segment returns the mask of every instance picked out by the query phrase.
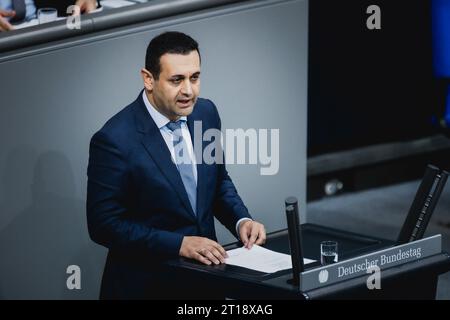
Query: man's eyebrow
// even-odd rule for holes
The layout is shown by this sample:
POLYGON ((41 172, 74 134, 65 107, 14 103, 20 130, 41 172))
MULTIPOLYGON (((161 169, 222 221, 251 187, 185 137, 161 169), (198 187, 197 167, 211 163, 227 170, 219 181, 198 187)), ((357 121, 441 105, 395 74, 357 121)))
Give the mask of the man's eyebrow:
MULTIPOLYGON (((185 77, 184 75, 180 74, 177 74, 173 75, 169 78, 172 79, 184 79, 185 77)), ((199 71, 196 72, 192 74, 192 76, 196 76, 200 75, 201 72, 199 71)))
POLYGON ((186 77, 183 75, 176 75, 178 74, 171 76, 170 79, 183 79, 186 77))

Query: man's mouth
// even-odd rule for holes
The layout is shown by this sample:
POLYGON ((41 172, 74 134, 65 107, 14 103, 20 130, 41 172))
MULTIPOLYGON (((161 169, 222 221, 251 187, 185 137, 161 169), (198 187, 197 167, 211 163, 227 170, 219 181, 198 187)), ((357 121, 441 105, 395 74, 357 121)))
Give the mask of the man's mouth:
POLYGON ((177 103, 182 107, 186 107, 190 106, 190 105, 192 101, 192 99, 179 99, 178 101, 177 99, 177 103))

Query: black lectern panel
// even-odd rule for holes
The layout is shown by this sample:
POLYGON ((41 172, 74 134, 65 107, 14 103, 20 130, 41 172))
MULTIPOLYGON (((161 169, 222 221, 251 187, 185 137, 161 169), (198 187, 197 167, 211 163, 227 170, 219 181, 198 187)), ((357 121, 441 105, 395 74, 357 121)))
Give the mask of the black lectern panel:
MULTIPOLYGON (((180 258, 167 263, 173 269, 174 281, 181 283, 191 282, 194 289, 196 283, 201 283, 204 296, 196 294, 195 298, 227 297, 237 299, 387 299, 431 299, 435 298, 438 275, 450 271, 450 257, 445 252, 425 259, 383 271, 383 290, 369 291, 365 285, 365 281, 357 278, 307 292, 301 292, 298 287, 292 285, 289 281, 292 277, 291 269, 270 274, 230 265, 207 266, 180 258)), ((311 224, 303 224, 302 228, 303 244, 305 258, 316 259, 316 263, 304 265, 306 270, 316 267, 320 264, 320 251, 319 242, 326 240, 336 240, 339 244, 339 259, 342 260, 361 255, 394 245, 394 241, 385 240, 347 232, 311 224)), ((281 230, 268 235, 265 247, 272 250, 285 253, 289 253, 289 242, 287 230, 281 230)), ((225 246, 227 250, 242 246, 238 242, 225 246)))
MULTIPOLYGON (((320 261, 320 242, 326 240, 334 240, 339 242, 339 255, 344 259, 356 256, 362 252, 367 252, 376 250, 382 247, 386 247, 392 244, 390 241, 363 236, 356 234, 310 224, 304 224, 302 227, 305 258, 316 260, 316 263, 305 265, 305 270, 319 265, 320 261)), ((235 277, 241 279, 254 279, 260 281, 291 273, 291 270, 285 270, 270 274, 231 265, 225 265, 207 266, 191 260, 181 258, 176 261, 171 261, 171 264, 194 270, 199 270, 210 273, 219 274, 226 274, 231 277, 235 277)), ((268 234, 267 238, 267 242, 264 247, 274 251, 289 254, 289 242, 287 229, 268 234)), ((227 250, 233 249, 243 245, 238 242, 223 246, 227 250)))

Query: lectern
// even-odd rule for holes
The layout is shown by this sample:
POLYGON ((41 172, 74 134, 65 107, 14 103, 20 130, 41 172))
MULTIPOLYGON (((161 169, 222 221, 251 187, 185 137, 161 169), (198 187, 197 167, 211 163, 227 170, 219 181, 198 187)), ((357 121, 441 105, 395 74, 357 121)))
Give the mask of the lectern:
MULTIPOLYGON (((306 290, 302 290, 289 281, 292 277, 292 269, 284 270, 271 274, 264 273, 230 265, 207 266, 180 258, 166 262, 174 274, 174 281, 181 283, 188 281, 198 285, 189 288, 203 287, 204 296, 199 292, 191 296, 196 298, 225 297, 236 299, 435 299, 438 276, 450 270, 450 256, 445 252, 440 252, 430 256, 418 259, 382 270, 381 290, 368 290, 366 281, 369 274, 364 273, 360 276, 340 281, 332 284, 306 290)), ((302 224, 302 231, 304 256, 318 262, 305 265, 305 272, 321 268, 319 244, 324 240, 337 240, 340 247, 340 261, 344 261, 396 246, 396 242, 343 231, 312 224, 302 224)), ((275 251, 289 253, 289 239, 287 229, 268 234, 265 247, 275 251)), ((224 246, 227 250, 239 247, 239 242, 224 246)))

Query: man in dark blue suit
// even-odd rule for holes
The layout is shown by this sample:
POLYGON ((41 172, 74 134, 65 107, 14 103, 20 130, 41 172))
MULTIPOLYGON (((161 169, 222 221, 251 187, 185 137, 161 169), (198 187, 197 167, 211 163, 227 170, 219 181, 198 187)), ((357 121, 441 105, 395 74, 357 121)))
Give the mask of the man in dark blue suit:
MULTIPOLYGON (((198 98, 200 87, 200 54, 197 42, 187 35, 177 32, 166 32, 153 39, 147 48, 145 68, 141 70, 145 88, 136 100, 110 119, 91 139, 88 172, 87 212, 89 233, 93 240, 109 249, 102 282, 101 297, 105 299, 195 297, 197 287, 185 287, 180 283, 173 283, 173 276, 164 264, 165 260, 180 256, 196 260, 207 265, 225 263, 226 251, 217 243, 214 224, 214 216, 250 249, 252 245, 265 243, 266 234, 264 226, 252 219, 227 172, 224 163, 203 161, 196 150, 204 150, 206 144, 200 136, 200 148, 193 143, 199 139, 194 136, 194 125, 201 124, 201 134, 210 129, 220 130, 221 124, 217 108, 210 100, 198 98)), ((209 292, 200 292, 200 297, 209 297, 209 292)))

